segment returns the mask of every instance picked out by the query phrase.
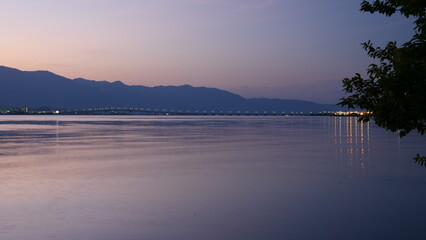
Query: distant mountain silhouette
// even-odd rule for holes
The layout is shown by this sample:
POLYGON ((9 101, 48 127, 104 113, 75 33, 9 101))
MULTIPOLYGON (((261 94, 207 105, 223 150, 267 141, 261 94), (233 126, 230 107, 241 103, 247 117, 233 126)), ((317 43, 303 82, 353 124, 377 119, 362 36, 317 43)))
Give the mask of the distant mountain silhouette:
POLYGON ((298 100, 268 99, 263 98, 247 99, 233 93, 215 88, 193 87, 189 85, 148 87, 144 86, 129 86, 119 81, 113 82, 88 80, 80 78, 72 80, 47 71, 26 71, 0 66, 0 106, 27 106, 32 108, 46 106, 57 108, 79 109, 93 107, 139 107, 156 109, 203 111, 261 111, 310 112, 341 110, 338 106, 298 100))

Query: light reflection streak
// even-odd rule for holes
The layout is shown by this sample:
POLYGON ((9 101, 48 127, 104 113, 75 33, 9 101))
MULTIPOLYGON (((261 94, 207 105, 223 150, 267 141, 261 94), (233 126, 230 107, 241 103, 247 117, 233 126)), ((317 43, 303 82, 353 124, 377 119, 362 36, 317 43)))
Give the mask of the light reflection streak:
POLYGON ((59 121, 56 121, 56 146, 59 147, 59 121))
POLYGON ((359 122, 357 117, 344 117, 347 119, 343 120, 340 116, 339 119, 334 119, 334 141, 339 159, 341 159, 348 168, 348 176, 351 177, 369 175, 370 173, 371 163, 369 158, 370 146, 370 122, 359 122))

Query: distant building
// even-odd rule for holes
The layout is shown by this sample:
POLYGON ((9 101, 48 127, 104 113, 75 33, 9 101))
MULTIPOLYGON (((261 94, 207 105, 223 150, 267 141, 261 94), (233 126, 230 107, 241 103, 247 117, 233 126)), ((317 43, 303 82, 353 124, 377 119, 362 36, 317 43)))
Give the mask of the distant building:
POLYGON ((9 108, 4 107, 0 107, 0 114, 3 114, 11 112, 11 109, 9 108))
POLYGON ((28 107, 16 107, 14 111, 14 113, 23 114, 28 113, 28 107))
POLYGON ((351 111, 338 111, 340 112, 335 112, 334 115, 339 116, 357 116, 370 115, 374 114, 371 112, 367 112, 351 111))

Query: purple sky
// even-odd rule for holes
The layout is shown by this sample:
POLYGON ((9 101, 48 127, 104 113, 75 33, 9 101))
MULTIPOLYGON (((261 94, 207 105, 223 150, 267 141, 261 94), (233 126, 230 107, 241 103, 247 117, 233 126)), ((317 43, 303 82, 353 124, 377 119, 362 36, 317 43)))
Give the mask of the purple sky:
POLYGON ((323 103, 335 103, 342 96, 340 79, 351 76, 356 72, 363 72, 371 61, 362 49, 360 43, 369 39, 378 44, 383 44, 390 40, 405 41, 411 37, 413 25, 411 20, 398 16, 389 18, 359 12, 360 0, 139 0, 0 0, 0 65, 18 68, 22 70, 48 70, 70 78, 82 77, 87 79, 112 81, 120 80, 127 84, 152 86, 189 84, 195 86, 215 87, 232 91, 246 97, 268 97, 312 100, 323 103))

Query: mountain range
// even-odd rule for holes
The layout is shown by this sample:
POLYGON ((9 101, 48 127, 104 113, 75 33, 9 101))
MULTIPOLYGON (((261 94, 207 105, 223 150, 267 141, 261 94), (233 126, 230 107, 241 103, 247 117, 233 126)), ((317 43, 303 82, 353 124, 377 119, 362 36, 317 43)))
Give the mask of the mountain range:
POLYGON ((300 100, 256 98, 248 99, 233 93, 215 88, 195 87, 189 85, 175 86, 162 86, 152 87, 127 85, 119 81, 113 82, 88 80, 81 78, 71 79, 60 76, 48 71, 24 71, 0 65, 0 106, 27 106, 31 108, 44 107, 75 109, 105 107, 131 107, 191 111, 253 111, 304 112, 339 111, 341 107, 330 104, 321 104, 300 100))

